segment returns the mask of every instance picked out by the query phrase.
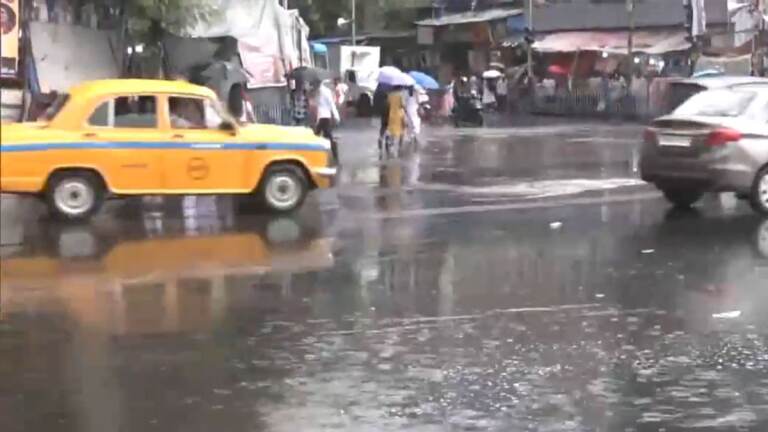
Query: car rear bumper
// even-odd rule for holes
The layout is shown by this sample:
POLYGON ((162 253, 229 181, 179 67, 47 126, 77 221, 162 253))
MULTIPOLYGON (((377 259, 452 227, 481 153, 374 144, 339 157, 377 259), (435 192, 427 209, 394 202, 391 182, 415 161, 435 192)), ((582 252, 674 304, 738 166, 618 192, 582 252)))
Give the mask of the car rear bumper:
POLYGON ((726 160, 710 160, 660 157, 655 155, 644 155, 640 164, 641 177, 644 181, 660 185, 695 187, 706 191, 747 193, 751 191, 756 172, 752 167, 726 160))

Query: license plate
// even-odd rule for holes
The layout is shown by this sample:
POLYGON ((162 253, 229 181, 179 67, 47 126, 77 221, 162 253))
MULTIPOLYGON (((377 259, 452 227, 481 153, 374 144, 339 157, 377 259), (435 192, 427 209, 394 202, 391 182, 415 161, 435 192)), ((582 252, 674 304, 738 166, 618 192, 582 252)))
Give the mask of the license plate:
POLYGON ((691 147, 691 138, 689 137, 668 135, 661 135, 659 139, 659 145, 663 146, 678 147, 691 147))

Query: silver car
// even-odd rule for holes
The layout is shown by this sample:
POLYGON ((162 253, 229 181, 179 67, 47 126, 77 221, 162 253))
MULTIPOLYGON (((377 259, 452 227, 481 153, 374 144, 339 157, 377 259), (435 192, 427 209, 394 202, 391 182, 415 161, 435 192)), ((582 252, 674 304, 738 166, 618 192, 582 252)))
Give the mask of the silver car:
POLYGON ((748 199, 756 211, 768 215, 768 81, 705 91, 691 97, 671 114, 655 120, 645 133, 640 164, 643 180, 655 184, 674 205, 688 207, 694 204, 707 192, 736 192, 740 198, 748 199))

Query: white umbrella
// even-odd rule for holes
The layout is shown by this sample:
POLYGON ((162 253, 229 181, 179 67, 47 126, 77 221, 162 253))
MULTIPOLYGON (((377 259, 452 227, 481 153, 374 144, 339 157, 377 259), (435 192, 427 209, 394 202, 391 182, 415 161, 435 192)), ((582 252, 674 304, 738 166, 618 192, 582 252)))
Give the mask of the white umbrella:
POLYGON ((395 83, 402 79, 401 75, 405 74, 401 70, 395 67, 391 66, 383 66, 379 71, 378 77, 378 81, 380 84, 393 85, 401 85, 395 83))
POLYGON ((398 81, 395 85, 403 86, 408 87, 416 86, 417 84, 415 79, 408 74, 404 73, 401 73, 401 75, 398 80, 398 81))
POLYGON ((503 75, 501 71, 495 70, 486 70, 481 76, 485 79, 495 79, 499 78, 503 75))

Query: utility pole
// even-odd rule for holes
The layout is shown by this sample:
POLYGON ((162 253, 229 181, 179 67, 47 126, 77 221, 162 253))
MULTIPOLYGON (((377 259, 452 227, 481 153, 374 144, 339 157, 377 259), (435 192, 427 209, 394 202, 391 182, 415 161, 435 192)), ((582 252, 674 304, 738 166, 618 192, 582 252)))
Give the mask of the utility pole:
POLYGON ((529 81, 531 84, 533 81, 534 70, 533 59, 533 51, 532 47, 534 40, 534 7, 533 0, 528 0, 527 23, 528 34, 527 43, 527 66, 529 81))
POLYGON ((351 27, 352 45, 356 47, 357 20, 356 13, 356 0, 351 0, 351 27))
POLYGON ((765 76, 766 67, 764 59, 765 57, 763 42, 765 35, 765 22, 764 17, 766 13, 765 0, 756 0, 752 6, 753 10, 750 12, 756 17, 755 22, 755 35, 752 42, 752 53, 753 75, 758 76, 765 76))
POLYGON ((689 74, 692 75, 694 71, 693 56, 696 49, 696 40, 694 24, 695 17, 693 0, 683 0, 683 6, 685 15, 684 22, 684 26, 688 33, 687 40, 692 44, 688 51, 689 74))
POLYGON ((635 12, 636 0, 627 0, 627 8, 629 16, 629 26, 627 46, 628 46, 628 54, 629 68, 628 72, 627 83, 631 84, 632 79, 634 74, 634 69, 635 65, 634 60, 634 44, 635 20, 635 12))

